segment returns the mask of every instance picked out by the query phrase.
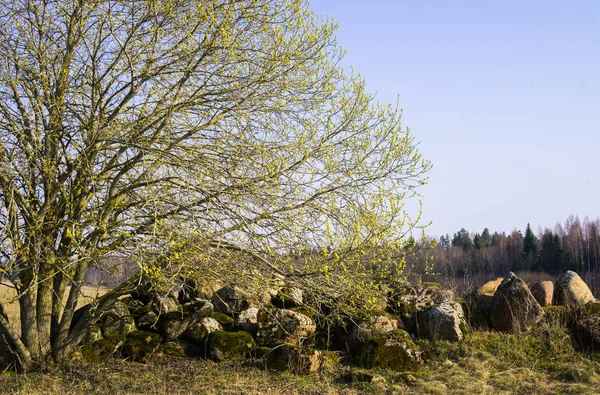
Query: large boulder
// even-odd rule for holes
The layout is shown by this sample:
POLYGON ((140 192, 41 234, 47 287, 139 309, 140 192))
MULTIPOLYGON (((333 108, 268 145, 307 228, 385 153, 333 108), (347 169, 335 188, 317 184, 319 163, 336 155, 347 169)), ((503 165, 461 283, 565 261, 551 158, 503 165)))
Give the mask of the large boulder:
POLYGON ((214 293, 211 299, 211 301, 214 306, 215 311, 224 314, 232 315, 239 313, 252 307, 257 307, 256 302, 240 289, 236 287, 223 287, 214 293))
POLYGON ((480 328, 488 326, 489 311, 493 297, 497 289, 504 279, 500 277, 494 280, 489 281, 484 284, 466 298, 467 314, 470 322, 472 326, 480 328))
POLYGON ((594 300, 593 294, 585 282, 580 277, 578 274, 572 271, 567 271, 556 283, 554 294, 554 304, 566 306, 569 308, 579 308, 594 300))
POLYGON ((397 329, 373 338, 363 345, 357 356, 358 364, 367 368, 376 368, 374 367, 387 368, 396 371, 402 371, 411 370, 418 366, 421 362, 420 352, 418 350, 409 333, 401 329, 397 329))
POLYGON ((130 313, 127 305, 123 302, 119 300, 116 300, 109 310, 105 311, 99 321, 99 326, 103 336, 105 337, 112 336, 125 336, 136 329, 134 318, 130 313))
POLYGON ((165 314, 160 315, 156 324, 157 331, 167 342, 175 339, 185 332, 186 330, 206 317, 211 317, 213 313, 213 306, 209 301, 198 300, 194 302, 182 305, 181 310, 165 314))
POLYGON ((465 316, 462 306, 458 303, 449 301, 433 307, 428 310, 420 316, 419 323, 420 336, 433 341, 441 340, 445 340, 453 342, 463 340, 463 331, 466 326, 465 316))
POLYGON ((253 337, 257 336, 258 331, 259 327, 258 322, 258 316, 259 308, 250 308, 243 311, 237 315, 234 321, 235 327, 240 329, 251 334, 253 337))
POLYGON ((159 293, 153 295, 152 306, 155 313, 159 315, 174 312, 179 309, 179 304, 176 298, 171 293, 165 294, 157 294, 159 293))
POLYGON ((206 341, 207 337, 212 333, 223 329, 221 325, 214 318, 210 317, 204 317, 197 323, 189 327, 185 332, 185 338, 186 338, 197 344, 201 344, 206 341))
POLYGON ((302 340, 312 336, 316 330, 316 326, 312 319, 305 315, 291 310, 273 308, 275 309, 260 309, 258 313, 258 322, 259 328, 257 336, 257 343, 261 346, 272 347, 284 344, 294 345, 300 343, 302 340))
POLYGON ((211 299, 215 292, 223 286, 218 282, 203 278, 196 278, 188 277, 183 280, 178 296, 179 302, 183 304, 195 301, 197 299, 211 299))
POLYGON ((532 294, 541 306, 544 307, 552 305, 554 290, 554 283, 551 281, 537 281, 531 285, 530 289, 532 294))
POLYGON ((497 330, 511 332, 527 331, 543 318, 544 312, 542 308, 533 296, 524 281, 511 272, 502 282, 495 293, 491 303, 489 316, 492 327, 497 330))
POLYGON ((398 328, 398 320, 390 317, 389 315, 375 315, 359 322, 355 325, 352 325, 345 342, 344 349, 348 348, 351 352, 355 352, 367 342, 373 338, 385 335, 391 331, 398 328))
POLYGON ((450 301, 454 299, 454 293, 450 290, 443 289, 439 284, 433 283, 423 283, 421 286, 415 286, 405 285, 394 288, 388 295, 388 309, 401 318, 406 329, 415 334, 417 330, 417 316, 428 309, 445 301, 450 301))
POLYGON ((582 350, 588 352, 600 352, 600 301, 595 300, 588 302, 588 303, 577 311, 576 316, 574 329, 573 331, 575 340, 582 350))
POLYGON ((162 340, 161 336, 155 333, 137 330, 139 331, 130 332, 126 337, 123 345, 121 351, 122 356, 129 359, 140 362, 146 362, 158 348, 160 345, 162 340))
POLYGON ((317 372, 321 368, 323 360, 323 351, 309 349, 307 350, 289 345, 284 345, 272 349, 267 352, 264 357, 265 365, 267 369, 279 371, 286 371, 298 375, 307 375, 317 372))
POLYGON ((215 361, 219 361, 237 359, 248 355, 253 348, 255 344, 254 340, 250 334, 243 331, 235 332, 215 331, 210 334, 208 338, 208 345, 207 349, 209 357, 215 361))

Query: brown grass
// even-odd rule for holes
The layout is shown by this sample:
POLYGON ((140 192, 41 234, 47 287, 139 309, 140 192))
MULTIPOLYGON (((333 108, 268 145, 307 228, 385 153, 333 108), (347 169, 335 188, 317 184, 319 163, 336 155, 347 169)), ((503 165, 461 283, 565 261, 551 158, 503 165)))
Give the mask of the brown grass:
MULTIPOLYGON (((19 315, 20 317, 19 309, 19 305, 15 289, 8 283, 2 282, 0 285, 0 300, 10 321, 20 334, 19 315)), ((90 303, 94 299, 105 294, 108 290, 108 288, 97 286, 84 286, 81 294, 78 299, 78 307, 80 307, 90 303)), ((69 288, 65 292, 65 299, 69 292, 69 288)))

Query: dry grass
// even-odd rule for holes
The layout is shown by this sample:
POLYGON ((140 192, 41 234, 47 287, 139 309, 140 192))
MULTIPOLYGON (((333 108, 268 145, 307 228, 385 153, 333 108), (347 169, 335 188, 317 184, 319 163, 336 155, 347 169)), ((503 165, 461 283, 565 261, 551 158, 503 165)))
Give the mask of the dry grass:
POLYGON ((343 365, 333 371, 305 377, 269 372, 250 362, 216 364, 210 361, 168 358, 158 358, 149 365, 117 360, 99 364, 82 364, 56 367, 51 371, 26 375, 0 374, 0 392, 19 394, 261 394, 438 394, 600 394, 600 355, 586 355, 573 350, 567 330, 563 328, 543 324, 526 334, 512 335, 494 332, 476 331, 468 334, 462 343, 419 341, 425 362, 418 371, 401 373, 382 370, 364 370, 343 365), (355 378, 354 383, 346 380, 351 376, 355 378))
MULTIPOLYGON (((9 319, 13 324, 13 325, 20 334, 19 315, 20 317, 18 300, 16 298, 17 295, 15 289, 11 287, 9 283, 3 282, 0 285, 0 300, 9 319)), ((80 307, 90 303, 94 299, 104 294, 108 291, 108 288, 97 286, 84 286, 81 294, 78 299, 78 306, 80 307)), ((68 293, 69 288, 65 292, 65 298, 68 293)))

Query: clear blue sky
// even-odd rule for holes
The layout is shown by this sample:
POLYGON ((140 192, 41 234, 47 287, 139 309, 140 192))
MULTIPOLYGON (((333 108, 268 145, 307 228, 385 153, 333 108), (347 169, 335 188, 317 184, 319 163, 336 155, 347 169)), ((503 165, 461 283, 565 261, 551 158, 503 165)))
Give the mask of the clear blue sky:
POLYGON ((420 150, 434 165, 428 185, 423 189, 425 218, 434 221, 428 233, 435 235, 455 232, 463 227, 470 231, 481 231, 484 227, 500 231, 524 230, 528 221, 536 231, 540 227, 553 227, 571 214, 598 218, 600 212, 600 1, 473 1, 311 0, 311 6, 317 13, 333 17, 340 26, 337 34, 339 43, 347 50, 345 65, 352 66, 365 77, 369 90, 378 93, 378 102, 394 102, 399 94, 404 122, 421 142, 420 150))

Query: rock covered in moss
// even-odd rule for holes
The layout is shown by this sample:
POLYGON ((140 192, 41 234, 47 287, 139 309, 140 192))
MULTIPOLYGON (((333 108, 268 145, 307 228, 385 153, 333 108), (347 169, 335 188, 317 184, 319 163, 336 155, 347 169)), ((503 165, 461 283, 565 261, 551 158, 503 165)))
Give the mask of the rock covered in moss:
POLYGON ((121 352, 122 356, 129 359, 140 362, 146 362, 149 358, 157 349, 160 345, 162 341, 161 336, 155 333, 137 330, 128 334, 125 339, 121 352))
POLYGON ((80 350, 83 361, 88 362, 101 362, 106 360, 116 354, 118 354, 125 341, 125 337, 117 335, 113 336, 108 336, 97 341, 90 345, 85 345, 80 348, 80 350))
POLYGON ((156 325, 158 333, 167 341, 173 340, 181 335, 190 327, 199 322, 203 318, 212 316, 213 312, 213 307, 211 303, 206 301, 200 300, 180 306, 182 310, 178 311, 160 315, 156 325))
POLYGON ((233 331, 234 329, 234 318, 228 315, 221 313, 215 311, 212 316, 222 327, 224 330, 229 331, 233 331))
POLYGON ((577 311, 575 322, 574 330, 573 330, 576 343, 578 344, 583 351, 600 353, 600 301, 592 300, 577 311))
POLYGON ((260 309, 258 315, 258 320, 259 328, 257 336, 257 343, 262 346, 266 346, 271 347, 283 344, 294 345, 315 334, 316 329, 316 325, 310 318, 303 314, 290 310, 273 308, 275 309, 260 309))
POLYGON ((572 309, 581 307, 594 300, 593 294, 585 282, 580 277, 578 274, 572 271, 567 271, 556 283, 554 294, 554 305, 562 305, 572 309))
POLYGON ((104 337, 111 336, 124 336, 137 329, 135 323, 133 316, 130 313, 127 305, 123 302, 119 300, 116 300, 109 310, 103 313, 99 322, 99 326, 104 337))
POLYGON ((448 301, 431 308, 421 315, 419 321, 419 329, 421 337, 434 341, 441 340, 445 340, 454 342, 463 340, 463 331, 466 325, 465 316, 462 307, 459 303, 448 301))
POLYGON ((396 314, 402 319, 405 328, 411 332, 417 332, 417 324, 416 320, 418 315, 426 310, 443 302, 454 299, 454 293, 450 290, 443 289, 439 284, 431 283, 423 283, 421 286, 415 286, 405 285, 394 288, 388 295, 388 309, 396 314))
POLYGON ((223 329, 217 320, 211 317, 204 317, 197 323, 188 328, 185 332, 185 337, 190 340, 196 343, 200 343, 205 341, 209 334, 223 329))
POLYGON ((532 284, 530 288, 531 292, 534 297, 542 307, 544 307, 552 305, 554 292, 554 283, 551 281, 537 281, 532 284))
POLYGON ((502 282, 494 294, 490 308, 490 322, 493 328, 500 331, 512 332, 527 331, 543 318, 544 312, 542 308, 533 296, 524 281, 511 272, 502 282))
POLYGON ((389 332, 397 328, 397 320, 390 318, 390 316, 386 314, 380 314, 368 318, 358 322, 356 325, 352 325, 348 336, 345 336, 346 340, 343 348, 348 349, 352 352, 356 352, 365 343, 375 337, 387 334, 389 332))
POLYGON ((159 315, 174 312, 179 310, 179 305, 175 297, 170 293, 165 295, 157 293, 153 295, 152 300, 152 306, 155 313, 159 315))
POLYGON ((167 342, 159 345, 156 351, 156 354, 180 358, 186 358, 186 353, 184 349, 179 343, 175 342, 167 342))
POLYGON ((420 353, 408 332, 400 329, 396 329, 384 335, 378 336, 373 338, 363 345, 357 356, 357 360, 360 365, 367 368, 376 368, 374 367, 387 368, 396 371, 401 371, 412 370, 421 363, 420 353))
POLYGON ((298 375, 308 375, 319 371, 323 362, 322 352, 317 350, 309 350, 303 349, 290 345, 283 345, 272 349, 266 353, 264 358, 266 368, 278 371, 286 371, 298 375))
POLYGON ((249 355, 255 344, 254 340, 251 335, 243 331, 233 332, 219 331, 215 331, 208 336, 207 351, 208 356, 215 361, 219 361, 235 359, 249 355))
POLYGON ((249 333, 253 336, 256 336, 258 332, 258 308, 250 308, 239 313, 236 317, 234 323, 236 328, 240 328, 239 329, 249 333))
POLYGON ((211 302, 214 306, 214 311, 225 314, 233 315, 242 311, 246 310, 251 307, 257 307, 244 291, 237 287, 223 287, 215 292, 211 299, 211 302))

